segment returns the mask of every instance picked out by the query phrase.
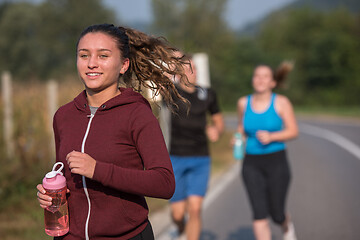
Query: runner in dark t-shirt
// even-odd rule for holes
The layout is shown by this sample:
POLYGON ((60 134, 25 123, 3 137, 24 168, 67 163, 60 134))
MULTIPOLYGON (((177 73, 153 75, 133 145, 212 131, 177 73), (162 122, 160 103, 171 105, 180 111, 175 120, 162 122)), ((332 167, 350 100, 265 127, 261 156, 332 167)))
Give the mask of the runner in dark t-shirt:
POLYGON ((195 91, 191 93, 184 90, 180 87, 177 87, 178 92, 191 103, 189 114, 187 114, 187 107, 183 102, 179 101, 177 102, 179 109, 176 113, 171 115, 171 138, 170 153, 171 155, 186 156, 209 156, 208 141, 206 134, 207 118, 207 114, 213 115, 220 112, 215 91, 210 88, 204 88, 196 87, 195 91))
POLYGON ((223 117, 220 111, 215 91, 210 88, 203 88, 196 86, 196 70, 194 64, 191 63, 193 68, 187 67, 187 75, 190 85, 180 84, 177 87, 179 94, 190 102, 190 108, 185 104, 180 101, 176 102, 179 108, 171 115, 171 121, 170 156, 174 172, 176 185, 175 192, 170 201, 172 218, 178 229, 179 235, 186 229, 187 239, 199 239, 201 230, 201 212, 202 204, 207 188, 210 171, 210 159, 208 145, 208 140, 213 142, 217 141, 224 128, 224 124, 223 117), (185 224, 185 213, 187 213, 189 218, 185 224))

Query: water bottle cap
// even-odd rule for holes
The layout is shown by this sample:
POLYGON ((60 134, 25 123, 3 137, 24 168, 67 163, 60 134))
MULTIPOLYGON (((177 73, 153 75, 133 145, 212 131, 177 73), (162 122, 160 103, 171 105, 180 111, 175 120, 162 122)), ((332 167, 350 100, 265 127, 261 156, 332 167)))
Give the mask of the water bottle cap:
POLYGON ((242 134, 238 132, 236 132, 235 135, 236 138, 242 138, 242 134))
POLYGON ((59 163, 55 163, 53 167, 51 172, 48 172, 45 176, 43 180, 43 187, 46 189, 52 189, 50 190, 56 189, 60 189, 66 186, 66 180, 62 172, 61 172, 64 166, 65 165, 61 162, 57 162, 59 163), (55 170, 58 165, 61 165, 59 169, 57 170, 55 170))
POLYGON ((56 163, 55 163, 53 167, 51 172, 49 172, 44 176, 47 178, 53 178, 58 174, 62 175, 64 174, 60 171, 62 170, 64 166, 62 162, 58 162, 56 163), (62 165, 61 166, 58 170, 55 170, 58 165, 62 165))

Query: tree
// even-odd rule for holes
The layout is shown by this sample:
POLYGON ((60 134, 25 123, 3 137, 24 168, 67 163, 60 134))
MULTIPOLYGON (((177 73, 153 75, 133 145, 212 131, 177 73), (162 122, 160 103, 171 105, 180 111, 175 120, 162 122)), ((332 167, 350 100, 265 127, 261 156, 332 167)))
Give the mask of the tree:
POLYGON ((7 70, 12 72, 15 77, 19 79, 24 78, 27 80, 30 78, 42 79, 44 80, 49 77, 63 77, 65 74, 74 73, 75 69, 75 46, 79 35, 86 26, 97 23, 111 22, 115 21, 114 13, 110 10, 103 7, 101 1, 93 0, 64 0, 60 1, 52 0, 47 0, 38 5, 34 4, 21 2, 15 3, 8 3, 0 8, 3 13, 0 19, 0 30, 3 34, 0 37, 0 51, 4 53, 0 59, 1 66, 0 70, 7 70))
POLYGON ((24 75, 28 73, 29 77, 33 76, 34 72, 39 71, 39 64, 32 58, 37 55, 37 51, 42 52, 41 46, 39 50, 38 44, 34 36, 36 35, 39 20, 36 11, 36 7, 28 3, 20 3, 12 5, 8 4, 4 10, 3 8, 3 13, 0 24, 0 32, 2 32, 0 39, 0 52, 1 50, 0 67, 1 70, 9 70, 15 75, 24 75))
POLYGON ((186 51, 206 51, 218 49, 218 40, 223 41, 231 36, 231 33, 222 17, 227 0, 182 0, 178 1, 172 0, 152 0, 155 19, 153 25, 154 30, 161 33, 165 33, 168 39, 175 44, 186 51))
POLYGON ((210 67, 210 73, 212 84, 218 91, 221 98, 227 88, 224 79, 227 64, 224 60, 228 51, 235 43, 235 36, 229 29, 222 16, 227 0, 151 0, 155 18, 153 24, 153 30, 159 34, 165 35, 170 42, 186 53, 205 52, 209 55, 210 67))

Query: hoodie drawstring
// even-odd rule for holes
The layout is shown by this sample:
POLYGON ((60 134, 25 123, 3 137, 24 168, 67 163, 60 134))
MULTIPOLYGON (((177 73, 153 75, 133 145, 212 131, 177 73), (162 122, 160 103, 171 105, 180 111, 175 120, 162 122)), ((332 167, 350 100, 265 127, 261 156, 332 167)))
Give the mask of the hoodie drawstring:
MULTIPOLYGON (((82 176, 82 181, 85 194, 87 198, 88 204, 88 213, 85 226, 85 236, 86 240, 89 240, 88 228, 90 216, 91 208, 91 204, 89 195, 87 187, 86 182, 85 176, 82 176)), ((81 150, 82 154, 86 152, 84 151, 86 139, 87 139, 91 124, 94 114, 90 114, 92 115, 88 115, 88 116, 90 119, 88 123, 87 129, 82 142, 81 150)))

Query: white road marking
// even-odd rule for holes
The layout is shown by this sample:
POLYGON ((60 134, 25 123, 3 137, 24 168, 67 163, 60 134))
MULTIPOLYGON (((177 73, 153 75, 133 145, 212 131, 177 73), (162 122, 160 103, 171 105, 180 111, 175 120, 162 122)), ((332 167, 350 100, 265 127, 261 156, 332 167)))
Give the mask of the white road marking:
POLYGON ((299 128, 301 132, 314 136, 322 138, 334 143, 339 146, 343 148, 350 153, 360 160, 360 147, 348 139, 339 134, 329 130, 323 128, 317 127, 307 124, 300 124, 299 128))
POLYGON ((237 161, 229 171, 224 174, 214 187, 205 197, 203 207, 204 210, 211 205, 211 204, 217 197, 221 195, 222 191, 226 190, 227 185, 235 179, 235 178, 240 176, 240 166, 242 162, 241 161, 237 161))

